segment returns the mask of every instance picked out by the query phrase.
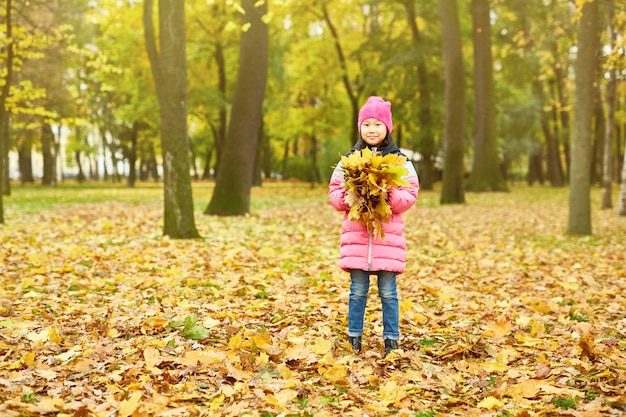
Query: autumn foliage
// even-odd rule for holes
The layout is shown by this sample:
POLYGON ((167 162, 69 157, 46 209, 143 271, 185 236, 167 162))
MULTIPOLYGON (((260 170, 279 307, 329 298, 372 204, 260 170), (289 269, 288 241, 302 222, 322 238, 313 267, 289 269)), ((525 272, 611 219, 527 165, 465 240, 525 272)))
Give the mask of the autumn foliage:
POLYGON ((364 225, 376 236, 384 240, 384 233, 382 224, 388 222, 392 212, 387 200, 389 190, 403 185, 410 186, 408 182, 402 179, 408 172, 403 166, 406 161, 404 156, 391 153, 383 156, 379 153, 373 153, 369 148, 365 148, 361 151, 355 151, 349 155, 342 157, 340 166, 344 173, 345 182, 344 186, 347 190, 345 202, 350 206, 348 218, 364 225))
MULTIPOLYGON (((381 310, 373 283, 367 310, 363 352, 356 356, 345 340, 350 277, 337 266, 341 216, 327 204, 327 187, 277 183, 253 190, 253 214, 243 217, 196 216, 202 239, 176 240, 161 236, 161 192, 160 188, 77 190, 15 189, 7 203, 7 224, 0 227, 0 413, 4 416, 330 416, 585 416, 623 415, 626 410, 626 268, 625 222, 610 211, 594 211, 594 237, 566 237, 567 190, 516 188, 510 193, 469 194, 464 206, 439 206, 437 192, 421 191, 419 202, 404 215, 408 247, 407 271, 399 276, 401 349, 383 358, 381 310), (36 210, 19 207, 20 200, 46 201, 53 192, 57 203, 36 210), (78 201, 86 196, 100 202, 78 201)), ((209 199, 210 187, 195 185, 194 200, 209 199)), ((593 202, 598 207, 599 191, 594 189, 593 202)))

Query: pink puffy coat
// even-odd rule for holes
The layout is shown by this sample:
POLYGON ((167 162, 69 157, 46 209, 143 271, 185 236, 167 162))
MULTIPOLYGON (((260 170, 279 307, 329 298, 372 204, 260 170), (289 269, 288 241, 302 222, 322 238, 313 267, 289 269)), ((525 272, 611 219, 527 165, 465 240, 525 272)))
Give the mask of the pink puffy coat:
POLYGON ((363 225, 347 218, 349 207, 344 201, 347 189, 343 188, 344 176, 339 164, 333 173, 329 186, 329 202, 336 210, 344 212, 340 242, 340 257, 339 266, 344 270, 356 269, 375 272, 380 271, 390 271, 402 273, 406 265, 406 241, 404 233, 404 225, 402 213, 408 210, 417 200, 419 187, 419 179, 411 162, 407 161, 405 165, 409 173, 403 178, 412 185, 408 187, 403 186, 389 191, 388 201, 392 211, 392 215, 388 223, 383 224, 383 230, 385 234, 385 240, 376 237, 363 225))

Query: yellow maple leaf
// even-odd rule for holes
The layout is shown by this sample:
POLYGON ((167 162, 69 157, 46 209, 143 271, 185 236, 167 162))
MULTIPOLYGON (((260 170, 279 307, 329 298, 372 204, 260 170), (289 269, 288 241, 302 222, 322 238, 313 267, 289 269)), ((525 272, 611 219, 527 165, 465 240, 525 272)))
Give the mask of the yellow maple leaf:
POLYGON ((53 380, 57 378, 58 377, 58 373, 52 370, 48 369, 36 369, 35 373, 45 379, 50 380, 48 381, 53 380))
POLYGON ((297 344, 291 347, 285 352, 285 356, 287 360, 298 360, 307 358, 312 352, 311 347, 303 343, 304 344, 297 344))
POLYGON ((479 364, 479 367, 485 370, 486 372, 491 373, 502 373, 508 370, 509 366, 501 363, 490 361, 492 362, 486 362, 479 364))
POLYGON ((504 319, 500 319, 496 322, 486 323, 486 330, 482 332, 484 336, 493 337, 505 337, 510 334, 513 327, 512 323, 504 319))
POLYGON ((286 379, 290 379, 293 377, 293 373, 289 367, 286 364, 282 363, 276 367, 276 370, 279 374, 281 378, 286 379))
POLYGON ((33 367, 35 364, 35 353, 33 352, 27 352, 18 362, 18 363, 23 364, 29 367, 33 367))
POLYGON ((127 417, 133 414, 139 406, 140 401, 143 394, 141 391, 135 391, 129 399, 121 401, 119 406, 118 415, 121 417, 127 417))
POLYGON ((480 408, 491 409, 497 408, 500 409, 504 404, 502 401, 492 396, 490 396, 485 398, 476 405, 480 408))
POLYGON ((228 366, 228 375, 238 381, 246 381, 250 380, 252 376, 247 372, 234 366, 228 366))
POLYGON ((263 368, 268 365, 269 361, 269 356, 264 352, 260 352, 260 353, 257 360, 258 365, 262 368, 263 368))
POLYGON ((251 336, 250 337, 250 342, 252 347, 262 350, 267 350, 271 345, 271 338, 269 332, 258 332, 251 336))
POLYGON ((298 396, 298 392, 294 390, 288 389, 283 389, 274 395, 267 395, 267 402, 271 405, 277 407, 281 410, 285 410, 287 408, 287 404, 291 402, 298 396))
POLYGON ((152 373, 156 375, 162 374, 162 371, 156 367, 160 364, 161 360, 158 350, 152 347, 149 347, 144 350, 144 358, 146 365, 145 367, 152 373))
POLYGON ((324 355, 330 352, 332 347, 332 345, 331 341, 327 338, 326 338, 319 337, 315 339, 313 349, 312 349, 314 353, 324 355))
POLYGON ((390 380, 381 386, 380 389, 381 402, 386 405, 391 405, 405 398, 407 394, 406 390, 403 386, 398 384, 398 382, 394 380, 390 380))
POLYGON ((216 410, 224 403, 225 398, 226 398, 224 394, 220 394, 212 399, 210 406, 211 410, 215 411, 216 410))
POLYGON ((230 339, 228 343, 229 348, 234 350, 238 349, 242 347, 242 333, 238 333, 230 339))
POLYGON ((49 331, 47 327, 46 329, 45 329, 38 333, 33 331, 34 332, 29 332, 26 336, 27 339, 35 343, 43 343, 48 341, 49 339, 49 331))
POLYGON ((368 147, 360 151, 356 151, 349 155, 342 157, 341 167, 344 172, 344 186, 348 191, 344 202, 350 207, 348 218, 365 225, 370 232, 384 240, 384 232, 382 224, 388 222, 392 212, 386 198, 390 189, 410 185, 402 178, 408 172, 404 166, 407 158, 396 154, 388 154, 383 156, 379 153, 373 153, 368 147))
POLYGON ((62 340, 61 336, 58 333, 56 329, 50 326, 49 326, 45 328, 48 332, 48 337, 49 341, 56 344, 60 344, 62 340))
POLYGON ((327 370, 323 373, 323 377, 331 382, 339 384, 343 384, 347 383, 348 367, 344 364, 338 363, 334 363, 332 367, 327 370))
POLYGON ((38 414, 48 414, 57 413, 61 411, 65 405, 64 400, 60 398, 44 397, 35 404, 29 404, 27 407, 28 411, 38 414))
POLYGON ((507 387, 506 391, 506 395, 512 397, 513 401, 517 401, 522 398, 533 398, 539 393, 540 389, 537 385, 541 382, 537 380, 530 379, 518 384, 507 387))

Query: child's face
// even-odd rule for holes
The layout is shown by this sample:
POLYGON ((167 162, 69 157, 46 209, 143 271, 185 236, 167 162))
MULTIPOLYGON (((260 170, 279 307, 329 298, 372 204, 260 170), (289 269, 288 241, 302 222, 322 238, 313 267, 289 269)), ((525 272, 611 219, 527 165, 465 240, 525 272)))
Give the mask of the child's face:
POLYGON ((382 143, 385 138, 387 134, 387 129, 384 123, 376 118, 370 118, 363 121, 360 127, 361 137, 369 146, 376 147, 382 143))

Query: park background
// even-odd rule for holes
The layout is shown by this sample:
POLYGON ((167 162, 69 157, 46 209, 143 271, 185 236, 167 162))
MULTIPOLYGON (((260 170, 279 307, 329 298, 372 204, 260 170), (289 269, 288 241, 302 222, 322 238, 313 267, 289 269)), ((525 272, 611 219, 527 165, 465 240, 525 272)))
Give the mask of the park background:
MULTIPOLYGON (((3 15, 4 47, 1 107, 3 196, 10 194, 11 178, 27 183, 55 184, 67 177, 133 184, 138 180, 162 180, 166 191, 164 234, 185 237, 197 235, 191 218, 190 180, 216 180, 216 189, 205 212, 216 214, 245 214, 249 209, 249 188, 269 178, 292 178, 324 184, 332 167, 357 139, 357 112, 369 95, 380 95, 393 102, 394 137, 401 147, 416 152, 422 189, 430 190, 440 180, 442 203, 463 203, 465 191, 507 191, 507 180, 562 187, 573 182, 567 231, 579 234, 591 233, 589 190, 591 184, 604 186, 603 208, 613 207, 610 183, 619 182, 624 165, 624 31, 626 7, 623 0, 531 1, 350 2, 275 2, 194 1, 160 2, 62 0, 50 2, 7 0, 3 15), (179 210, 183 220, 169 219, 179 210)), ((618 199, 618 212, 624 212, 624 195, 618 199)))
POLYGON ((626 8, 623 0, 563 1, 275 1, 60 1, 3 1, 0 118, 0 224, 2 298, 0 305, 0 406, 6 415, 403 415, 619 415, 625 408, 624 245, 626 191, 624 169, 624 35, 626 8), (357 139, 357 110, 372 93, 392 101, 395 141, 414 154, 421 181, 420 201, 406 216, 410 263, 401 283, 403 349, 385 360, 380 354, 380 312, 371 293, 365 355, 354 355, 344 341, 347 276, 336 267, 340 215, 326 205, 326 183, 332 168, 357 139))

